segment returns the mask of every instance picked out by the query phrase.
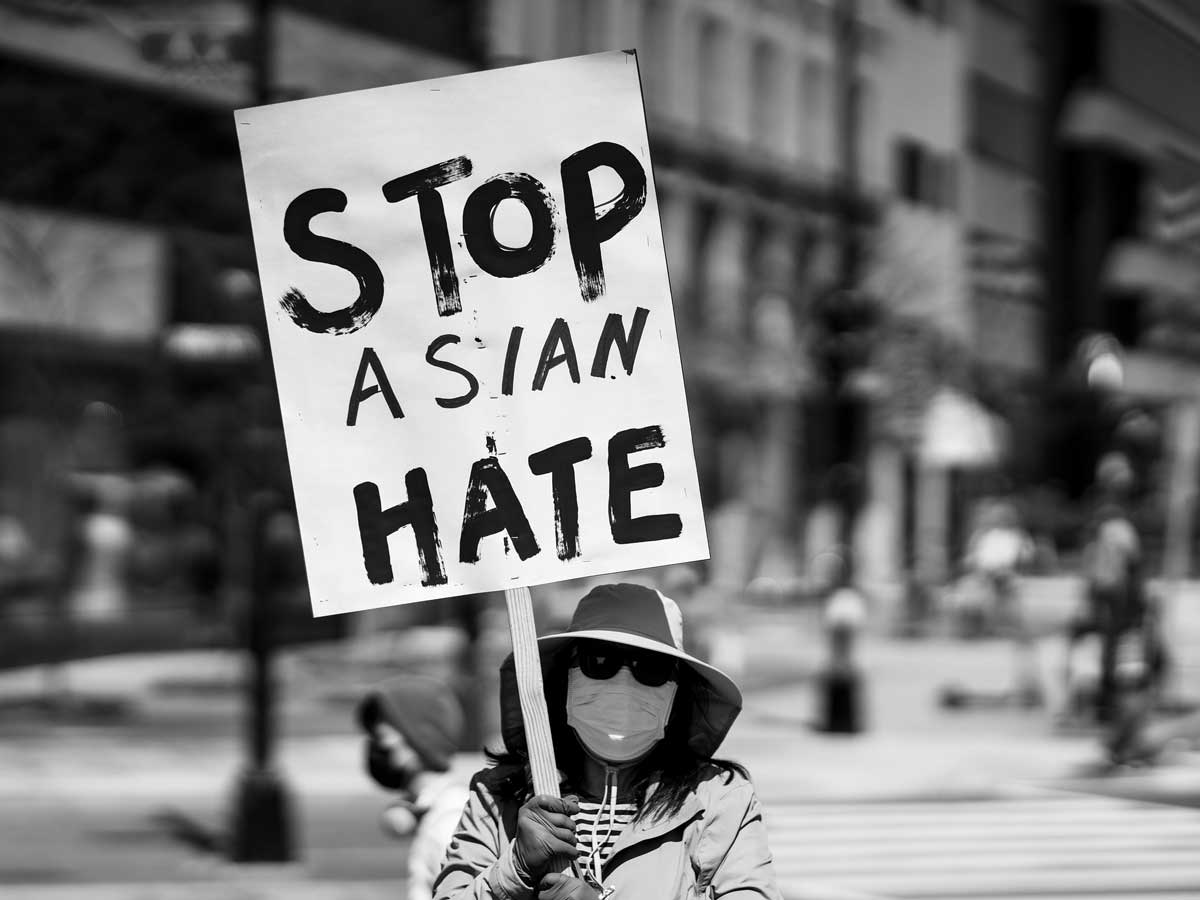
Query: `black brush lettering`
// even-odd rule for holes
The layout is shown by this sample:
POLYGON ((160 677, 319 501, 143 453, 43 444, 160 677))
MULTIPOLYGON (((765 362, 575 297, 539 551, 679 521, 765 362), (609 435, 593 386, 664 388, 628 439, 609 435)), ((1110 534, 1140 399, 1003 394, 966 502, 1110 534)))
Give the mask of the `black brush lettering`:
POLYGON ((459 560, 464 563, 476 563, 479 559, 479 544, 483 537, 505 531, 522 561, 540 552, 530 524, 506 474, 495 456, 489 456, 475 462, 472 468, 465 500, 463 524, 460 542, 459 560), (495 505, 489 508, 486 503, 490 495, 495 505))
POLYGON ((387 404, 393 418, 398 419, 405 417, 403 411, 380 361, 373 347, 364 347, 349 402, 346 424, 353 427, 356 423, 360 404, 367 399, 377 393, 381 393, 387 404), (368 386, 364 383, 369 370, 374 375, 375 383, 368 386))
POLYGON ((570 155, 560 164, 568 237, 577 273, 582 298, 588 302, 596 300, 606 289, 600 244, 611 239, 641 211, 646 201, 647 184, 645 171, 635 155, 623 146, 612 142, 599 142, 570 155), (602 165, 612 168, 624 183, 621 192, 610 207, 598 216, 589 173, 602 165))
POLYGON ((530 470, 537 475, 550 474, 555 516, 557 556, 563 561, 580 556, 577 484, 574 465, 590 458, 592 454, 591 443, 585 436, 554 445, 529 456, 530 470))
POLYGON ((651 463, 630 467, 628 458, 631 453, 664 447, 666 443, 660 426, 653 426, 624 430, 615 434, 609 442, 609 518, 614 542, 620 544, 638 543, 675 538, 682 533, 682 519, 676 514, 656 514, 633 518, 631 511, 631 496, 633 492, 661 486, 664 482, 664 473, 660 463, 651 463))
POLYGON ((594 377, 606 378, 608 362, 613 346, 617 347, 621 362, 626 374, 631 375, 639 346, 649 312, 646 308, 638 307, 635 312, 633 322, 628 333, 625 331, 623 318, 620 314, 612 313, 607 317, 598 341, 590 374, 594 377))
POLYGON ((460 343, 460 337, 452 334, 445 334, 434 339, 429 346, 425 356, 426 362, 435 367, 461 375, 468 382, 468 389, 466 393, 454 398, 435 398, 435 402, 442 408, 456 408, 466 405, 479 393, 479 382, 472 373, 454 363, 436 358, 437 352, 447 345, 460 343))
POLYGON ((389 536, 405 526, 413 527, 422 575, 421 583, 426 586, 445 584, 447 580, 441 557, 440 543, 427 476, 422 468, 414 468, 405 475, 405 482, 408 498, 404 502, 383 510, 378 485, 369 481, 358 484, 353 491, 356 507, 365 569, 370 582, 378 585, 391 583, 394 578, 388 541, 389 536))
POLYGON ((580 380, 578 363, 569 326, 563 318, 557 318, 552 325, 545 341, 532 384, 532 389, 538 391, 543 389, 550 370, 565 362, 573 382, 578 384, 580 380), (557 352, 561 347, 561 353, 557 352))
POLYGON ((310 227, 313 218, 323 213, 344 211, 347 204, 346 194, 332 187, 305 191, 290 202, 284 216, 283 237, 290 249, 301 259, 337 266, 355 276, 359 290, 356 300, 349 306, 335 310, 325 311, 315 308, 298 288, 292 287, 280 299, 280 305, 297 325, 309 331, 326 334, 347 334, 364 327, 380 309, 384 294, 384 279, 379 267, 371 256, 360 248, 343 241, 313 233, 310 227))
POLYGON ((389 181, 381 188, 387 201, 394 203, 415 195, 417 199, 438 312, 442 316, 449 316, 462 311, 459 288, 443 201, 437 189, 470 175, 473 167, 470 158, 460 156, 389 181))
POLYGON ((555 233, 553 201, 544 185, 534 177, 523 173, 504 173, 486 182, 471 193, 463 207, 463 233, 467 250, 482 270, 496 277, 511 278, 537 271, 553 253, 555 233), (530 238, 525 247, 511 248, 500 243, 494 232, 494 216, 497 208, 504 199, 514 199, 522 203, 530 215, 532 226, 530 238))

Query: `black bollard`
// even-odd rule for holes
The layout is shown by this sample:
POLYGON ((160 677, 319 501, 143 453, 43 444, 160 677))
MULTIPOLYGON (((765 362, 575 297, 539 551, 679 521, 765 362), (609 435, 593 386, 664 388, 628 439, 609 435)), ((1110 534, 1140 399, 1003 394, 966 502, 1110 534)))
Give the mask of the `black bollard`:
POLYGON ((864 614, 862 597, 853 588, 841 588, 831 597, 825 612, 825 626, 829 652, 828 662, 816 681, 818 692, 819 730, 827 733, 854 734, 864 730, 863 714, 864 698, 863 678, 854 658, 854 649, 864 614))

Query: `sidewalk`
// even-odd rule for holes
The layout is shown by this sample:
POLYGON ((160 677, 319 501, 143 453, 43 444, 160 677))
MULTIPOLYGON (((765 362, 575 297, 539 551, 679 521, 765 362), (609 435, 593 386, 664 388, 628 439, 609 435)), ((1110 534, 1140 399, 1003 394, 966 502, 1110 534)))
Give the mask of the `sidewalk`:
MULTIPOLYGON (((230 866, 211 851, 225 825, 231 792, 243 757, 237 654, 214 652, 112 658, 73 665, 71 676, 78 690, 118 693, 136 700, 137 715, 121 726, 0 721, 0 894, 42 900, 65 898, 244 898, 248 900, 401 897, 404 845, 382 834, 376 819, 387 798, 362 773, 361 747, 352 717, 353 699, 393 661, 416 668, 442 665, 454 656, 455 637, 446 631, 414 629, 356 657, 339 647, 297 648, 282 655, 279 673, 284 687, 278 767, 294 796, 302 862, 282 867, 230 866)), ((940 799, 1019 795, 1048 786, 1095 789, 1096 782, 1079 780, 1101 758, 1094 735, 1055 733, 1046 710, 993 709, 945 711, 935 703, 939 687, 951 678, 981 690, 1006 688, 1011 674, 1011 647, 1003 641, 896 640, 875 629, 858 649, 866 678, 867 732, 845 738, 815 733, 813 674, 824 661, 824 645, 812 611, 742 608, 718 650, 746 691, 745 711, 720 752, 747 765, 761 794, 770 801, 865 802, 899 798, 940 799)), ((1169 786, 1169 796, 1200 795, 1200 755, 1140 777, 1169 786)), ((0 699, 39 687, 40 672, 0 675, 0 699)), ((1056 639, 1045 639, 1040 646, 1044 676, 1058 663, 1056 639)), ((503 655, 503 641, 493 633, 488 656, 503 655)), ((466 770, 483 764, 479 756, 462 761, 466 770)), ((1108 778, 1101 788, 1130 783, 1108 778)))

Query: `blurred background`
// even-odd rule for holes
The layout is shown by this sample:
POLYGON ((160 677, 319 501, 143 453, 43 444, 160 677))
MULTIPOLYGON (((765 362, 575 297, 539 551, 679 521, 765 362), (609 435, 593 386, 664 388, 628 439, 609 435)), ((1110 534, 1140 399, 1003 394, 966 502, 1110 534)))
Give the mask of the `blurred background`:
MULTIPOLYGON (((708 563, 626 576, 660 586, 682 603, 693 648, 746 686, 747 709, 725 748, 757 776, 787 897, 1191 897, 1200 892, 1200 586, 1196 554, 1200 425, 1200 9, 1182 0, 406 0, 3 0, 0 4, 0 841, 0 891, 15 897, 401 896, 406 844, 378 824, 388 796, 366 776, 354 708, 372 683, 402 673, 433 674, 455 687, 468 714, 461 746, 470 762, 497 731, 495 668, 508 649, 502 597, 482 596, 313 620, 307 595, 231 112, 235 108, 611 49, 637 47, 712 554, 708 563)), ((533 590, 543 631, 562 623, 587 585, 573 582, 533 590)))

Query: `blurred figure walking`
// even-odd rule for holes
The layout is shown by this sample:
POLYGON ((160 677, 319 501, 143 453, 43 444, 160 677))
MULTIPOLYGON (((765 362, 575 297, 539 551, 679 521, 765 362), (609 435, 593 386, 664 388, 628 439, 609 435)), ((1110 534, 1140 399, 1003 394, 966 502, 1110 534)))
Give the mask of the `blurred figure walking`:
POLYGON ((1067 714, 1078 715, 1089 705, 1097 721, 1111 722, 1116 711, 1119 673, 1118 662, 1122 644, 1130 648, 1146 646, 1146 626, 1153 624, 1147 616, 1141 545, 1137 530, 1121 507, 1110 504, 1099 508, 1093 524, 1092 535, 1083 554, 1084 598, 1083 609, 1073 619, 1068 627, 1064 680, 1068 699, 1067 714), (1098 640, 1097 683, 1091 688, 1080 683, 1075 674, 1080 665, 1076 655, 1082 641, 1093 634, 1098 640))

